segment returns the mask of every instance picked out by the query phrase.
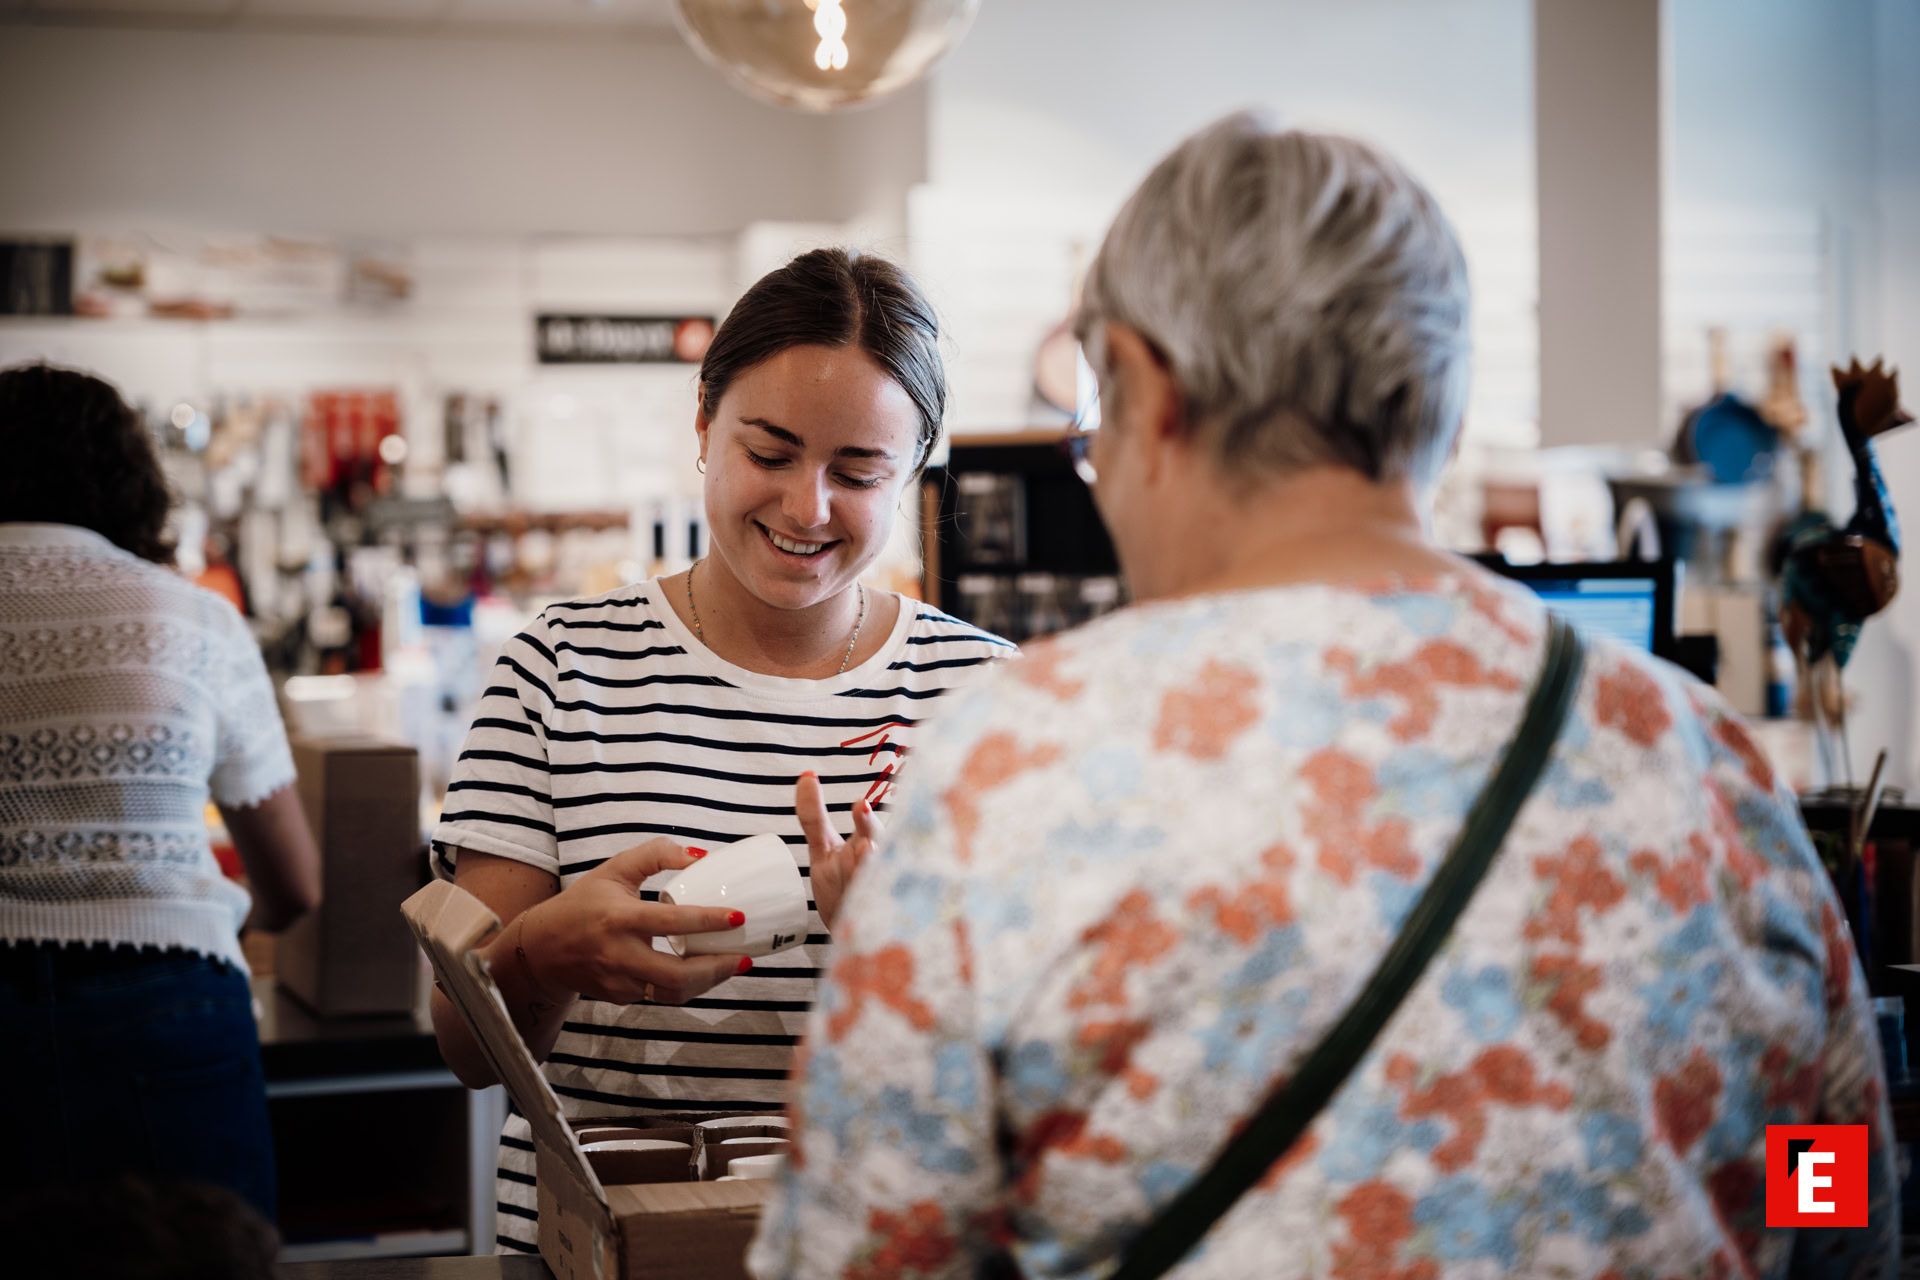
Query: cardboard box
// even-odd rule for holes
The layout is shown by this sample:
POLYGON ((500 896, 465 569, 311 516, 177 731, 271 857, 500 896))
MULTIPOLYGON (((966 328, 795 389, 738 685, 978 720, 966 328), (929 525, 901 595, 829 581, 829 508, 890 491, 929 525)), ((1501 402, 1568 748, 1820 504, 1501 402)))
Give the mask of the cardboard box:
POLYGON ((277 938, 273 970, 279 984, 320 1014, 407 1013, 415 1007, 421 983, 418 956, 407 927, 394 909, 420 885, 420 814, 418 757, 413 747, 368 738, 294 739, 298 794, 322 856, 323 904, 277 938))
POLYGON ((744 1260, 770 1185, 766 1180, 723 1182, 696 1180, 703 1155, 701 1132, 686 1117, 570 1119, 515 1028, 479 949, 500 927, 497 917, 476 898, 448 882, 436 881, 419 890, 403 904, 404 917, 431 961, 441 987, 464 1017, 515 1105, 531 1126, 535 1143, 540 1252, 557 1280, 747 1280, 744 1260), (695 1157, 685 1181, 608 1185, 582 1151, 578 1129, 616 1127, 640 1131, 645 1137, 687 1136, 695 1157))

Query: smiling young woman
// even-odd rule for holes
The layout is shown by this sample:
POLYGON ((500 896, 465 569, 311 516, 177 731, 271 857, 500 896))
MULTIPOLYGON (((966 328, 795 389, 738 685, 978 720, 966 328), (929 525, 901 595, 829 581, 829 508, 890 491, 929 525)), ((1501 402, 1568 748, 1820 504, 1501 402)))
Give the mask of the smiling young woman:
MULTIPOLYGON (((462 753, 435 837, 436 869, 483 899, 507 925, 493 945, 493 969, 520 1029, 570 1113, 593 1115, 777 1110, 845 885, 874 840, 898 769, 936 705, 1014 649, 923 604, 861 585, 937 439, 946 398, 934 313, 908 277, 885 259, 818 249, 761 279, 734 307, 707 350, 696 414, 711 553, 688 572, 549 608, 504 650, 462 753), (655 936, 729 928, 727 912, 659 904, 656 886, 706 850, 767 831, 782 835, 810 884, 814 913, 806 946, 753 962, 736 956, 682 958, 654 949, 655 936)), ((499 1150, 498 1247, 533 1252, 537 1231, 533 1151, 526 1121, 509 1117, 499 1150)), ((436 995, 435 1024, 447 1062, 473 1087, 493 1083, 492 1071, 455 1010, 436 995)))

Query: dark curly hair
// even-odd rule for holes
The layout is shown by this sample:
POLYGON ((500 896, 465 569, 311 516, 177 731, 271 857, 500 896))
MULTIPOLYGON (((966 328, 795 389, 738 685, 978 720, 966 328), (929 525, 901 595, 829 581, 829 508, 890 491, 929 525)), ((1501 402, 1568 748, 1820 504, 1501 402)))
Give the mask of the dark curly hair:
POLYGON ((0 453, 8 462, 0 471, 0 522, 60 523, 92 529, 129 553, 165 566, 174 564, 174 547, 165 530, 171 497, 148 431, 112 385, 88 374, 36 362, 0 371, 0 453))

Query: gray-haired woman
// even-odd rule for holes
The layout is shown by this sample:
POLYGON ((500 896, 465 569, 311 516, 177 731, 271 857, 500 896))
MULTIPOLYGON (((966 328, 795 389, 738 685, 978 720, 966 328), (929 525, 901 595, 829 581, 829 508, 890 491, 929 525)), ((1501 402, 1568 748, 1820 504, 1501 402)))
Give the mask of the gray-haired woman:
POLYGON ((1251 1165, 1251 1185, 1176 1266, 1184 1277, 1874 1273, 1897 1251, 1891 1130, 1864 985, 1829 885, 1763 755, 1714 693, 1650 658, 1591 638, 1581 668, 1535 601, 1431 545, 1422 529, 1428 494, 1461 421, 1468 377, 1469 285, 1455 235, 1427 192, 1380 152, 1341 138, 1273 130, 1243 115, 1208 128, 1160 163, 1118 216, 1088 277, 1078 328, 1102 383, 1096 495, 1140 605, 1044 646, 968 697, 920 750, 889 842, 873 854, 842 907, 841 946, 808 1026, 807 1065, 795 1083, 796 1153, 750 1258, 760 1276, 962 1276, 1003 1250, 1030 1276, 1105 1275, 1354 1006, 1516 735, 1538 672, 1572 669, 1570 713, 1548 749, 1514 756, 1543 766, 1470 898, 1405 997, 1295 1139, 1251 1165), (1765 1230, 1769 1124, 1862 1125, 1861 1230, 1765 1230))

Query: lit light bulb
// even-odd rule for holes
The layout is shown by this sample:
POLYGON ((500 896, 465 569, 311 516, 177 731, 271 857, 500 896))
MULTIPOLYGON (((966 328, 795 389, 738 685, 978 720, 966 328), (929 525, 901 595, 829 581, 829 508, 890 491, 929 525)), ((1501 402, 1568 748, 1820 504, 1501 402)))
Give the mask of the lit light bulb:
POLYGON ((847 26, 847 21, 841 0, 817 0, 813 21, 814 30, 821 38, 815 53, 815 66, 821 70, 844 70, 848 62, 848 51, 843 39, 847 26))
POLYGON ((675 0, 675 12, 682 33, 695 50, 743 91, 778 105, 816 112, 833 111, 880 99, 914 82, 965 34, 976 16, 980 0, 758 0, 675 0), (854 59, 847 35, 857 12, 859 57, 854 59))

